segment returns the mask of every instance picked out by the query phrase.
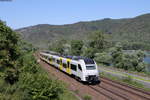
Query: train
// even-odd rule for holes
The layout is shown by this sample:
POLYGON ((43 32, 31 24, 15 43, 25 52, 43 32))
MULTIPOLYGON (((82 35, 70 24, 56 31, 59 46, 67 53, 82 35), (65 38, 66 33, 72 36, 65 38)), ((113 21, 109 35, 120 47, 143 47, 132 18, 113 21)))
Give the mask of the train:
POLYGON ((41 59, 47 63, 48 63, 55 67, 71 76, 72 76, 76 79, 82 82, 87 83, 100 83, 100 78, 98 68, 96 62, 92 59, 84 57, 78 56, 62 56, 62 55, 51 52, 49 52, 41 51, 40 54, 40 59, 41 59))

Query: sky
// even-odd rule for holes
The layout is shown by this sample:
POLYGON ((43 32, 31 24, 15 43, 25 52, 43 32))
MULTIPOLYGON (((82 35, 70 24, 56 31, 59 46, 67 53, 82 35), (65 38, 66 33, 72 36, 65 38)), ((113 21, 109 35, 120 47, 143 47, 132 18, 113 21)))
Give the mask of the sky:
POLYGON ((150 0, 11 0, 6 1, 0 0, 0 19, 4 21, 6 21, 7 25, 14 29, 16 29, 33 25, 40 24, 50 24, 57 25, 70 24, 75 23, 81 21, 86 21, 99 20, 105 18, 111 18, 115 19, 124 18, 130 18, 143 14, 150 13, 150 0))

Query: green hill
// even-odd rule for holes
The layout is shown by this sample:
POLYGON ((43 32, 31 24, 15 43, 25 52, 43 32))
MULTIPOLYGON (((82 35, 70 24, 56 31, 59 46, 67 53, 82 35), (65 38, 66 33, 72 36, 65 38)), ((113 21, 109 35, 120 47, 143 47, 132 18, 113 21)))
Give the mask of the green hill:
POLYGON ((107 18, 100 20, 85 22, 80 22, 72 24, 62 25, 57 25, 41 24, 24 28, 19 29, 15 30, 20 33, 23 37, 26 40, 38 47, 47 47, 48 43, 50 43, 56 41, 56 40, 61 38, 68 39, 84 39, 91 31, 100 30, 104 31, 105 32, 110 35, 111 35, 111 41, 122 41, 127 40, 133 42, 141 42, 150 43, 150 14, 146 14, 132 18, 120 19, 113 19, 107 18))

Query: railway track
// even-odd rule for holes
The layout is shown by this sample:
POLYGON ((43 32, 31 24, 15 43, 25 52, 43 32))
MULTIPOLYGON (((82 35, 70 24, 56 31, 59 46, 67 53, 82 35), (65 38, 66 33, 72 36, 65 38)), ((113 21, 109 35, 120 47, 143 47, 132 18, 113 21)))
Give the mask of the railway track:
POLYGON ((111 80, 107 78, 103 78, 105 77, 101 78, 101 81, 106 84, 111 85, 114 87, 127 92, 140 98, 146 100, 150 100, 150 92, 144 91, 140 89, 127 85, 116 81, 111 80))
POLYGON ((113 100, 150 100, 150 97, 149 92, 144 91, 133 87, 130 88, 130 86, 120 83, 119 83, 115 81, 110 80, 106 78, 105 80, 105 78, 101 78, 102 82, 101 84, 95 85, 88 85, 89 87, 90 88, 99 93, 100 94, 101 94, 107 97, 108 99, 113 100))
POLYGON ((104 92, 101 91, 96 88, 92 87, 94 86, 89 86, 90 88, 99 93, 105 96, 109 99, 111 100, 115 100, 115 98, 109 95, 104 93, 104 92))
POLYGON ((107 97, 108 99, 113 100, 131 100, 129 98, 122 95, 113 91, 98 85, 96 86, 89 86, 90 88, 103 95, 107 97))

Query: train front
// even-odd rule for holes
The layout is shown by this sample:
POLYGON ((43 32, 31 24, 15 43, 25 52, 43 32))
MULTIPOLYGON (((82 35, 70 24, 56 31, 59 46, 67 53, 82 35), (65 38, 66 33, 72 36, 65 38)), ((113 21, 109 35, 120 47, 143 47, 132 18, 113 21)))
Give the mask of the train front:
POLYGON ((84 69, 85 69, 83 73, 84 80, 89 83, 99 83, 100 82, 100 78, 98 68, 96 62, 92 59, 87 58, 85 59, 84 60, 84 69))

